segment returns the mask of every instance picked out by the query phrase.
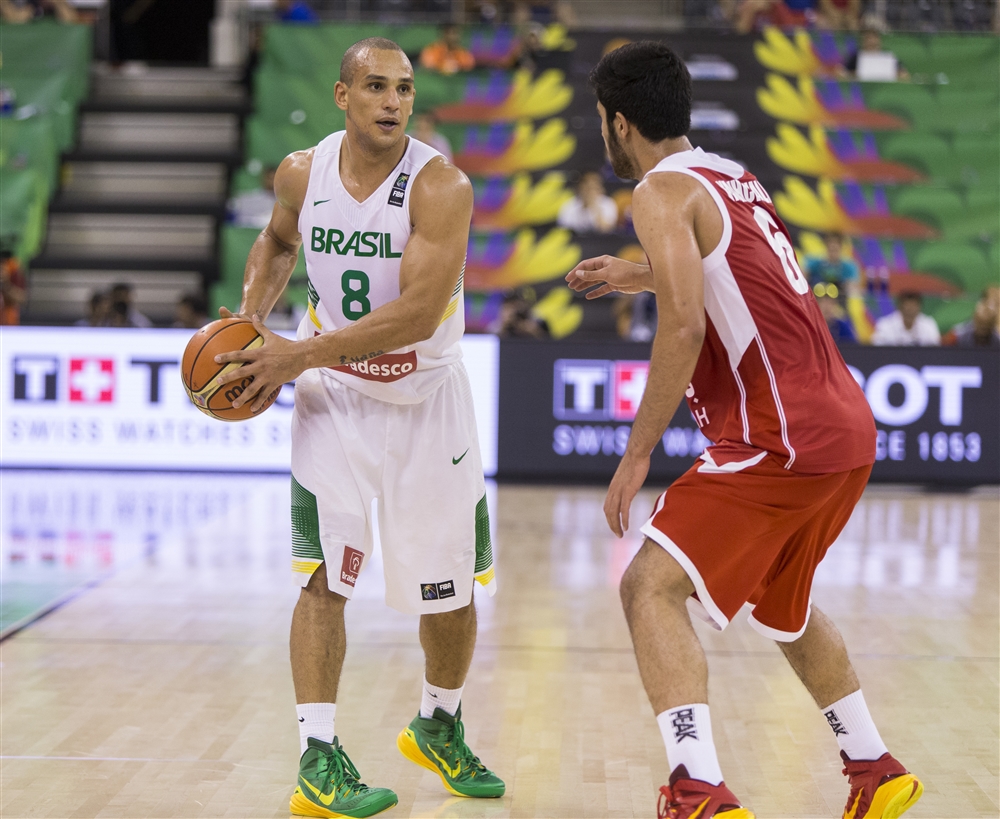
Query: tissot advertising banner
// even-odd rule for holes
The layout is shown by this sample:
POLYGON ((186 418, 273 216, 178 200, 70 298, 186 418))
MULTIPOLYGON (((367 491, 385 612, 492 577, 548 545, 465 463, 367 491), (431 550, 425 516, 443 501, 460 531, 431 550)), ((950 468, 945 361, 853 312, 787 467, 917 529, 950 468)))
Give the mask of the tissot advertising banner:
MULTIPOLYGON (((35 466, 153 469, 284 471, 289 468, 293 387, 286 385, 275 404, 258 418, 243 422, 229 423, 210 418, 191 405, 181 384, 179 368, 184 347, 193 333, 188 330, 156 330, 7 327, 0 334, 0 467, 35 466)), ((475 402, 485 472, 492 476, 496 470, 497 367, 498 343, 494 336, 470 336, 462 344, 475 402)))
MULTIPOLYGON (((632 423, 645 387, 648 365, 649 345, 623 343, 561 343, 510 340, 502 342, 500 364, 499 476, 559 479, 610 479, 628 442, 632 423)), ((855 378, 863 387, 875 417, 878 434, 873 480, 970 484, 1000 482, 1000 356, 997 352, 941 348, 853 348, 842 350, 855 378)), ((651 480, 672 480, 688 468, 708 443, 683 403, 651 457, 651 480)))

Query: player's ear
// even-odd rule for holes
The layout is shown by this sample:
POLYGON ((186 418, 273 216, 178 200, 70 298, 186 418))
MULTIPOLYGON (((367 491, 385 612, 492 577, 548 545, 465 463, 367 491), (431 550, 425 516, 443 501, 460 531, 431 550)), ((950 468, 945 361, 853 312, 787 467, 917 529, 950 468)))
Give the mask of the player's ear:
POLYGON ((620 139, 624 139, 628 134, 630 130, 630 124, 619 110, 615 115, 614 121, 612 125, 615 129, 620 139))
POLYGON ((334 97, 336 105, 342 110, 347 111, 347 100, 348 88, 347 84, 339 80, 335 83, 334 92, 334 97))

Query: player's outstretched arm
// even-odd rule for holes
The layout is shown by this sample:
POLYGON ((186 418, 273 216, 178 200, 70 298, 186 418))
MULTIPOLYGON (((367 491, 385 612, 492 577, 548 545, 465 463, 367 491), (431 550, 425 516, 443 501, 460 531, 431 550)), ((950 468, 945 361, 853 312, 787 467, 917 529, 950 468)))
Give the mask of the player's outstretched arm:
POLYGON ((651 452, 659 442, 690 381, 702 347, 706 327, 702 257, 695 229, 696 219, 703 218, 707 194, 698 182, 680 174, 663 173, 650 176, 637 187, 633 199, 633 217, 637 235, 650 261, 658 314, 658 327, 653 345, 646 388, 635 419, 627 448, 609 488, 604 508, 610 528, 619 538, 628 527, 631 502, 643 484, 648 473, 651 452))
POLYGON ((649 265, 636 264, 613 256, 604 255, 581 261, 565 278, 569 287, 577 292, 583 292, 596 285, 601 285, 586 293, 586 299, 594 299, 613 292, 632 294, 653 290, 654 285, 649 265))

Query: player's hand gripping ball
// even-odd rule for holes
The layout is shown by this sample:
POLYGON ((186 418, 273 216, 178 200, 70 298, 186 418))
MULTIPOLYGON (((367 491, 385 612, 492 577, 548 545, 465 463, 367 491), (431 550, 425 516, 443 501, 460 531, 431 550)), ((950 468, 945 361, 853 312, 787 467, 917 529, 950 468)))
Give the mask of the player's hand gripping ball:
POLYGON ((196 332, 187 345, 182 360, 181 373, 185 388, 191 401, 199 410, 212 417, 226 421, 244 420, 258 415, 273 404, 280 391, 280 387, 272 392, 258 412, 254 413, 251 408, 253 402, 249 402, 238 408, 231 405, 253 381, 254 376, 220 386, 216 384, 216 379, 221 375, 237 369, 243 365, 239 363, 219 364, 215 362, 215 355, 260 347, 264 342, 251 321, 240 317, 230 317, 211 322, 196 332))

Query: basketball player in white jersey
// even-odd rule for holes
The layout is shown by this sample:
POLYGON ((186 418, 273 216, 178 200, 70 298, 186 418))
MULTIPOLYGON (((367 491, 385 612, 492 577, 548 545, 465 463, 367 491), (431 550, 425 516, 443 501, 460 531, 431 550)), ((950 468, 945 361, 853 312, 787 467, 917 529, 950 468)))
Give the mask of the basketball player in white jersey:
POLYGON ((367 787, 335 736, 335 702, 346 647, 344 607, 372 550, 372 502, 376 497, 388 605, 420 616, 420 640, 425 653, 425 677, 420 712, 396 740, 405 757, 437 773, 450 793, 472 797, 500 797, 505 784, 484 766, 465 744, 460 702, 476 639, 473 581, 495 590, 483 476, 471 392, 458 344, 464 332, 463 277, 473 199, 469 179, 435 150, 404 134, 414 101, 413 69, 398 44, 372 37, 352 46, 343 57, 334 101, 346 114, 346 131, 331 134, 316 147, 289 155, 276 171, 274 215, 248 255, 240 314, 252 319, 265 340, 261 348, 219 356, 219 362, 246 362, 222 381, 254 379, 234 405, 262 406, 264 398, 285 382, 296 381, 292 436, 292 567, 303 588, 292 619, 290 646, 302 751, 298 784, 291 799, 292 813, 309 816, 370 816, 398 803, 392 790, 367 787), (269 333, 262 323, 291 276, 301 246, 307 262, 309 308, 294 342, 269 333))

